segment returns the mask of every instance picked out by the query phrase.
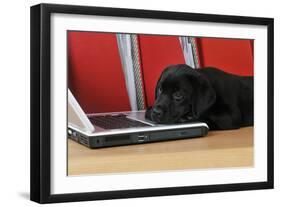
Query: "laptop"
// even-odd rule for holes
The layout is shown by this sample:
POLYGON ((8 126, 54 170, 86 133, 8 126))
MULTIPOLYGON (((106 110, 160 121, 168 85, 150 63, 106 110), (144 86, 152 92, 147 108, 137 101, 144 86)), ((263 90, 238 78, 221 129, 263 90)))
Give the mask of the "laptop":
POLYGON ((111 147, 123 145, 138 144, 172 140, 191 138, 206 136, 208 133, 208 127, 206 123, 198 122, 180 124, 164 125, 155 123, 149 120, 145 119, 145 111, 133 111, 115 112, 103 113, 85 114, 83 110, 69 89, 68 90, 68 137, 77 142, 90 148, 96 148, 111 147))

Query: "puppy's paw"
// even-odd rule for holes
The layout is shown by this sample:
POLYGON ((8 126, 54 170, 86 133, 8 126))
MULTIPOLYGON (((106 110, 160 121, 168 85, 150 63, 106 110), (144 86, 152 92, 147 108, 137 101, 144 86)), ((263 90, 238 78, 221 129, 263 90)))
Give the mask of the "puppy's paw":
POLYGON ((187 116, 180 118, 178 122, 181 123, 185 123, 197 121, 194 117, 190 116, 187 116))

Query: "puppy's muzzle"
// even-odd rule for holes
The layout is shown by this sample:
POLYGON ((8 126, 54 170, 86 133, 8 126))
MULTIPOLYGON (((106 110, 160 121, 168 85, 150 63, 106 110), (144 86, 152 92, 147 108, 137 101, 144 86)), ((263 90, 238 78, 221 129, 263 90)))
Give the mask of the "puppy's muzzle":
POLYGON ((152 112, 154 117, 158 117, 156 118, 161 119, 163 117, 164 111, 158 106, 154 107, 153 106, 152 112))
POLYGON ((163 107, 161 105, 157 105, 153 107, 152 110, 152 116, 151 116, 153 120, 159 123, 162 121, 165 115, 165 111, 163 107))

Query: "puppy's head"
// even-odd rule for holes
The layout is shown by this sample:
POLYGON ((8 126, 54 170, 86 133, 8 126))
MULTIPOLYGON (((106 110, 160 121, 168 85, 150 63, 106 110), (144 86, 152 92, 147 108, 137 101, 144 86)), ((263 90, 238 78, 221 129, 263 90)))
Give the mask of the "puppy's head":
POLYGON ((184 122, 192 120, 196 120, 214 103, 216 96, 215 92, 208 80, 208 79, 196 70, 191 68, 186 65, 173 65, 166 68, 162 73, 157 83, 155 90, 155 102, 153 106, 148 110, 147 109, 146 117, 156 122, 165 124, 174 123, 184 122))

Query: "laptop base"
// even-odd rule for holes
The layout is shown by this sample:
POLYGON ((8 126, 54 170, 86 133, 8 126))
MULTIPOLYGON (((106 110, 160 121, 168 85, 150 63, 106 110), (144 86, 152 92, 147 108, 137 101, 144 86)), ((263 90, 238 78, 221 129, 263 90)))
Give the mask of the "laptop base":
POLYGON ((118 146, 125 145, 138 144, 156 142, 161 141, 165 141, 181 139, 200 137, 206 136, 208 133, 208 128, 203 126, 199 126, 197 127, 176 129, 170 130, 172 129, 156 131, 135 132, 120 134, 109 135, 93 136, 89 136, 82 133, 72 128, 68 128, 68 134, 69 138, 81 144, 90 148, 100 148, 118 146))

